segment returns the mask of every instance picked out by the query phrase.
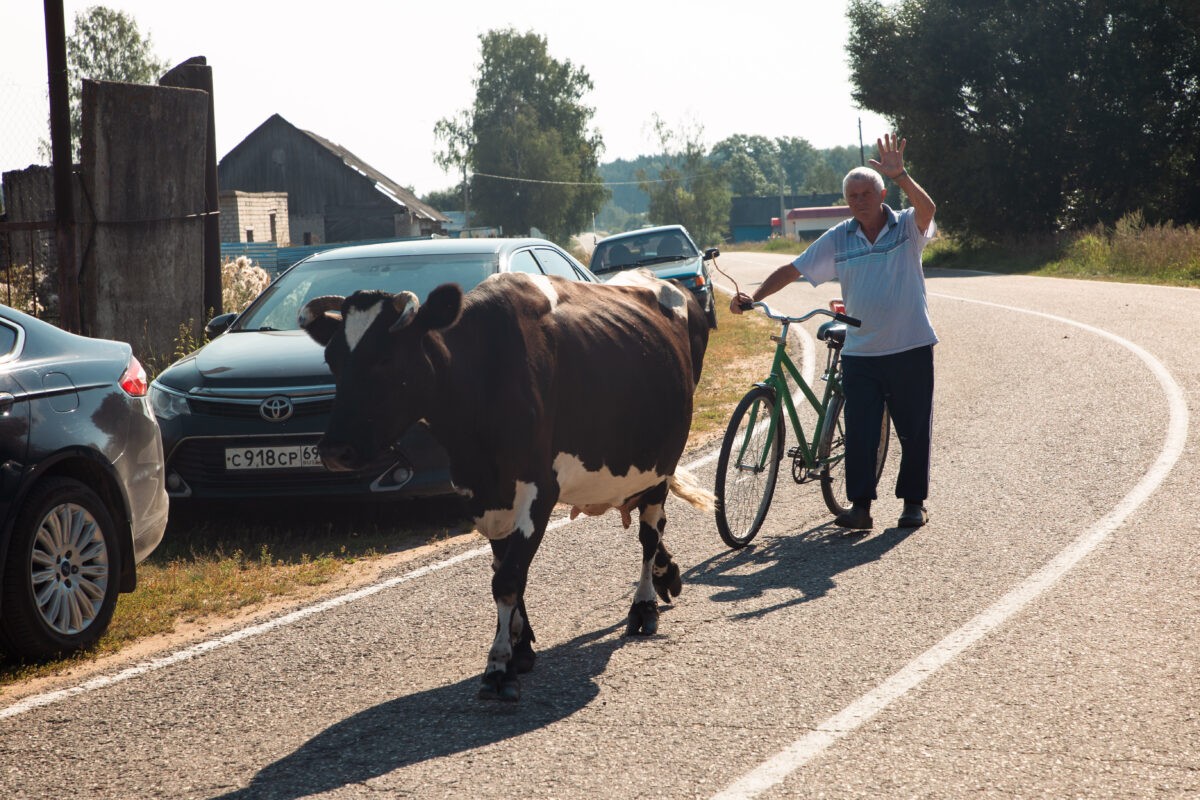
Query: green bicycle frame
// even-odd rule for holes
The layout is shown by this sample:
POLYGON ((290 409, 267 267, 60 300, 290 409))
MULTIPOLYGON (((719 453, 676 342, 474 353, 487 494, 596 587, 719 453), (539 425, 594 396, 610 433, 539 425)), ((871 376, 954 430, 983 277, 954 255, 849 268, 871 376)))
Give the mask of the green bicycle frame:
MULTIPOLYGON (((786 345, 789 323, 784 320, 780 333, 771 337, 777 344, 769 377, 761 383, 772 388, 778 401, 776 408, 782 407, 786 409, 798 440, 798 453, 806 468, 811 470, 818 468, 817 451, 826 421, 826 412, 831 396, 841 390, 838 369, 838 351, 831 349, 823 376, 826 385, 822 398, 818 399, 811 387, 804 379, 786 351, 786 345), (788 386, 788 375, 800 390, 818 416, 811 442, 806 440, 793 397, 788 386)), ((768 441, 774 440, 781 415, 775 412, 769 422, 768 441)), ((750 430, 756 425, 756 408, 750 420, 750 430)), ((768 447, 762 454, 764 462, 769 452, 768 447)), ((758 468, 766 467, 763 462, 758 468)))

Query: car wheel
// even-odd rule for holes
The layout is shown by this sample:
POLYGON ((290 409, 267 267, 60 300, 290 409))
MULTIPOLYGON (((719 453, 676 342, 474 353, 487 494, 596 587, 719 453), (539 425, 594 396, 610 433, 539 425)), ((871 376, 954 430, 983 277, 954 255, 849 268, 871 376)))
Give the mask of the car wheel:
POLYGON ((0 606, 0 646, 21 658, 43 659, 93 645, 106 630, 115 608, 119 587, 120 546, 116 526, 106 505, 92 489, 74 479, 58 478, 45 481, 32 490, 14 524, 3 576, 3 600, 0 606))

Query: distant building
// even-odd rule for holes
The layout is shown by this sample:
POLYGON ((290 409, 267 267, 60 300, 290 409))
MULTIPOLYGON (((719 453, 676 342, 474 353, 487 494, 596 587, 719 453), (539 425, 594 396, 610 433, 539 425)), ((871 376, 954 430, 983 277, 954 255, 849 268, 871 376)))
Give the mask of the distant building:
POLYGON ((787 213, 783 229, 783 236, 790 239, 810 239, 815 238, 837 224, 853 216, 846 205, 789 209, 787 213))
POLYGON ((235 190, 224 190, 219 193, 219 203, 220 237, 222 242, 273 242, 281 246, 287 246, 291 243, 287 192, 247 192, 235 190))
POLYGON ((824 194, 813 193, 808 195, 745 196, 732 198, 730 217, 730 234, 733 242, 756 241, 764 241, 774 233, 778 236, 780 232, 779 219, 781 210, 811 207, 829 207, 841 200, 840 193, 824 194))
MULTIPOLYGON (((292 245, 387 239, 446 234, 447 217, 344 148, 312 132, 301 130, 275 113, 224 156, 217 167, 220 191, 250 194, 273 193, 286 195, 287 231, 292 245)), ((276 237, 281 237, 282 219, 276 211, 276 237)), ((245 227, 240 225, 239 238, 224 241, 246 241, 245 227)), ((254 237, 260 236, 256 220, 254 237)))

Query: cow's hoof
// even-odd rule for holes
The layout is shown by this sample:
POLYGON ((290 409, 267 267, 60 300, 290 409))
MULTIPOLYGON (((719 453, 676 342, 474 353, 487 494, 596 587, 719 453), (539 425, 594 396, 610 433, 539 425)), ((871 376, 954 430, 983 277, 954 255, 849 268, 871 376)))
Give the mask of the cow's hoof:
POLYGON ((659 615, 657 605, 654 601, 640 601, 633 604, 629 612, 626 636, 643 635, 647 636, 654 635, 657 631, 659 615))
POLYGON ((532 643, 528 641, 520 641, 514 647, 512 657, 509 663, 509 668, 513 670, 518 674, 524 674, 530 672, 534 667, 536 660, 536 654, 532 648, 532 643))
POLYGON ((505 671, 495 670, 484 675, 478 697, 484 700, 497 700, 505 702, 517 702, 520 698, 520 683, 516 675, 505 671))
POLYGON ((671 603, 673 598, 680 595, 682 588, 681 574, 679 568, 675 563, 671 562, 663 576, 656 576, 653 581, 656 592, 664 603, 671 603))

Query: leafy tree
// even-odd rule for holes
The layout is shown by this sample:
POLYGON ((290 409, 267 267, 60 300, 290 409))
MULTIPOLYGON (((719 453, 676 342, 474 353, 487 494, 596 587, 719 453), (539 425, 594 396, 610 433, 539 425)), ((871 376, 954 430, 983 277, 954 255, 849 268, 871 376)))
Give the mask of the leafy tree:
POLYGON ((437 156, 439 164, 470 168, 469 188, 474 215, 483 223, 500 226, 508 233, 525 232, 536 226, 552 239, 565 243, 572 233, 586 229, 608 195, 598 176, 598 157, 604 145, 598 133, 587 130, 594 110, 582 104, 581 97, 593 87, 586 71, 550 57, 544 36, 507 29, 490 31, 480 36, 482 57, 473 108, 456 119, 440 120, 434 131, 447 147, 437 156))
POLYGON ((1112 222, 1131 211, 1144 209, 1150 219, 1200 220, 1200 205, 1189 179, 1200 165, 1200 141, 1193 135, 1200 106, 1200 7, 1192 0, 909 0, 886 4, 877 0, 851 0, 849 53, 857 102, 892 119, 911 143, 905 157, 939 200, 939 218, 966 233, 987 238, 1112 222))
MULTIPOLYGON (((149 34, 143 37, 134 18, 127 13, 102 6, 94 6, 75 14, 73 33, 66 40, 71 133, 73 158, 78 158, 82 124, 81 115, 82 80, 87 79, 146 84, 154 83, 169 67, 169 62, 159 59, 154 53, 149 34)), ((43 143, 43 149, 49 153, 48 143, 43 143)))
POLYGON ((461 185, 445 189, 432 191, 420 198, 423 202, 440 211, 456 211, 462 207, 463 187, 461 185))
POLYGON ((778 149, 780 165, 784 173, 786 183, 791 193, 798 193, 807 185, 809 172, 816 164, 818 159, 817 152, 814 148, 806 139, 798 137, 782 137, 776 140, 776 145, 778 149))
POLYGON ((772 193, 778 191, 778 186, 770 181, 756 162, 747 153, 737 152, 724 164, 729 180, 732 194, 736 196, 754 196, 772 193))
POLYGON ((650 197, 648 217, 652 224, 683 224, 702 247, 721 242, 728 227, 732 196, 725 168, 711 160, 699 138, 701 131, 685 129, 678 132, 670 131, 661 119, 655 116, 654 125, 663 150, 664 165, 653 178, 643 169, 637 172, 643 189, 650 197))

